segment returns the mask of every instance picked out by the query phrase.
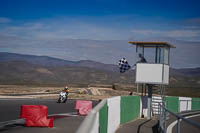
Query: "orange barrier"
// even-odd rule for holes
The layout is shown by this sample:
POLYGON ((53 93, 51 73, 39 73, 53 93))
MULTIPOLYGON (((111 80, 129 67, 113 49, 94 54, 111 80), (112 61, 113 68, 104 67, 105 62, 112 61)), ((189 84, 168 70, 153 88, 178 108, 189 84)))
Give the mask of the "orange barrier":
POLYGON ((21 107, 21 111, 20 118, 24 118, 26 121, 26 126, 33 127, 53 127, 53 118, 47 119, 47 113, 48 107, 43 105, 22 105, 21 107))
POLYGON ((92 111, 92 101, 85 101, 77 100, 75 104, 75 108, 77 111, 78 115, 87 115, 88 114, 91 109, 92 111))

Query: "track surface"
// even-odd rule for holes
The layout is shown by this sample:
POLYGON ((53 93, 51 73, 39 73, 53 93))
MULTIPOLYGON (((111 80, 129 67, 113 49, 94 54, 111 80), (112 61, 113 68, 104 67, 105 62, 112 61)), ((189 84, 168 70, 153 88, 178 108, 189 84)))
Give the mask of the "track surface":
MULTIPOLYGON (((180 127, 181 131, 179 132, 184 133, 200 133, 200 129, 197 128, 192 126, 187 123, 183 121, 181 121, 181 129, 180 127)), ((187 118, 194 121, 198 123, 200 123, 200 116, 196 116, 198 117, 187 118)), ((175 125, 172 131, 174 133, 176 133, 177 127, 177 123, 176 126, 175 125)))
POLYGON ((57 103, 57 101, 52 99, 0 99, 0 122, 16 119, 19 119, 20 113, 20 109, 21 105, 46 105, 48 108, 48 114, 52 114, 63 113, 75 112, 74 106, 75 100, 69 100, 65 103, 57 103))
MULTIPOLYGON (((76 112, 76 110, 74 108, 75 104, 75 100, 69 100, 65 103, 57 103, 57 101, 52 99, 0 99, 0 122, 2 122, 12 120, 19 119, 20 113, 20 109, 21 105, 46 105, 48 108, 48 115, 52 114, 67 113, 76 112)), ((9 133, 28 133, 26 132, 33 133, 37 132, 44 133, 42 132, 46 133, 47 132, 52 133, 56 132, 57 133, 67 132, 71 133, 75 132, 77 128, 81 123, 83 121, 84 117, 77 116, 75 117, 67 117, 59 119, 55 119, 54 122, 54 128, 39 128, 33 127, 35 128, 25 127, 19 126, 10 128, 0 132, 9 133)), ((93 102, 93 108, 97 103, 99 102, 93 102)))

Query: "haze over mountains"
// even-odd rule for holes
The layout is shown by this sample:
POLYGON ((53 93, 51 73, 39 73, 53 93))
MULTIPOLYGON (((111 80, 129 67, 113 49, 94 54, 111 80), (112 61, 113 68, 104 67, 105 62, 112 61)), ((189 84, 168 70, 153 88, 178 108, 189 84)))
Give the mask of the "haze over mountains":
POLYGON ((64 66, 77 67, 86 67, 98 69, 102 70, 113 71, 115 72, 118 71, 118 66, 116 65, 110 64, 106 64, 89 60, 74 61, 70 61, 56 58, 54 58, 46 56, 40 56, 30 55, 18 54, 14 53, 0 52, 0 62, 11 62, 15 61, 26 62, 30 64, 41 65, 39 66, 50 67, 60 67, 64 66))
MULTIPOLYGON (((84 85, 93 84, 113 84, 117 83, 122 84, 134 84, 134 77, 135 72, 134 70, 130 70, 124 74, 120 74, 117 65, 110 64, 106 64, 98 62, 88 60, 76 61, 70 61, 44 56, 25 55, 21 54, 0 52, 0 83, 3 84, 47 84, 54 85, 77 84, 86 84, 84 85)), ((200 68, 192 68, 188 69, 170 69, 170 85, 178 87, 195 87, 199 88, 200 84, 200 68)))
POLYGON ((129 40, 100 40, 78 39, 57 39, 51 38, 47 40, 34 40, 29 41, 25 39, 17 37, 7 36, 0 36, 0 40, 1 52, 21 53, 31 55, 43 55, 71 61, 90 60, 101 62, 107 64, 117 64, 119 59, 126 57, 129 62, 132 66, 135 62, 135 47, 128 43, 128 41, 165 41, 177 47, 175 49, 171 49, 170 60, 170 66, 174 68, 194 68, 200 66, 200 59, 199 61, 200 54, 199 49, 200 51, 200 42, 181 41, 170 38, 153 38, 139 39, 137 40, 133 38, 129 40))

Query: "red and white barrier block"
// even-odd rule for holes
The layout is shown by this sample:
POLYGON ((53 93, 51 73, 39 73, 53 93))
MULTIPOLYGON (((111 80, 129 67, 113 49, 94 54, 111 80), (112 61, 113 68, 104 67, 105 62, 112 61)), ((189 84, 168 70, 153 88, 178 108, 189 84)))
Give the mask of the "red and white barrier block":
POLYGON ((92 111, 92 101, 85 101, 77 100, 75 104, 75 108, 77 111, 78 115, 87 115, 88 114, 91 109, 92 111))
POLYGON ((20 118, 24 118, 26 121, 26 126, 31 127, 53 127, 53 118, 47 119, 47 113, 48 107, 43 105, 22 105, 21 107, 21 111, 20 118))

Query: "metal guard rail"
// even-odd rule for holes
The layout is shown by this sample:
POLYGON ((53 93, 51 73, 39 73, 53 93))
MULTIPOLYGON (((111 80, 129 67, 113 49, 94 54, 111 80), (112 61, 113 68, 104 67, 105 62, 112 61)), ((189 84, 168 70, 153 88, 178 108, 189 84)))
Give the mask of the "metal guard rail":
MULTIPOLYGON (((184 118, 184 115, 180 115, 173 112, 166 108, 167 107, 163 106, 167 104, 165 102, 161 103, 163 104, 159 103, 159 126, 161 130, 161 132, 164 131, 162 132, 166 133, 166 126, 167 114, 166 114, 167 112, 176 117, 177 119, 177 125, 178 123, 177 128, 177 132, 180 133, 180 120, 182 120, 191 125, 195 127, 200 129, 200 124, 196 122, 189 119, 184 118), (164 119, 164 123, 163 121, 162 119, 164 119), (162 118, 163 117, 165 118, 162 118), (162 124, 164 125, 161 125, 162 124)), ((200 111, 200 110, 195 110, 198 111, 200 111)), ((198 113, 199 114, 200 112, 198 113)))

